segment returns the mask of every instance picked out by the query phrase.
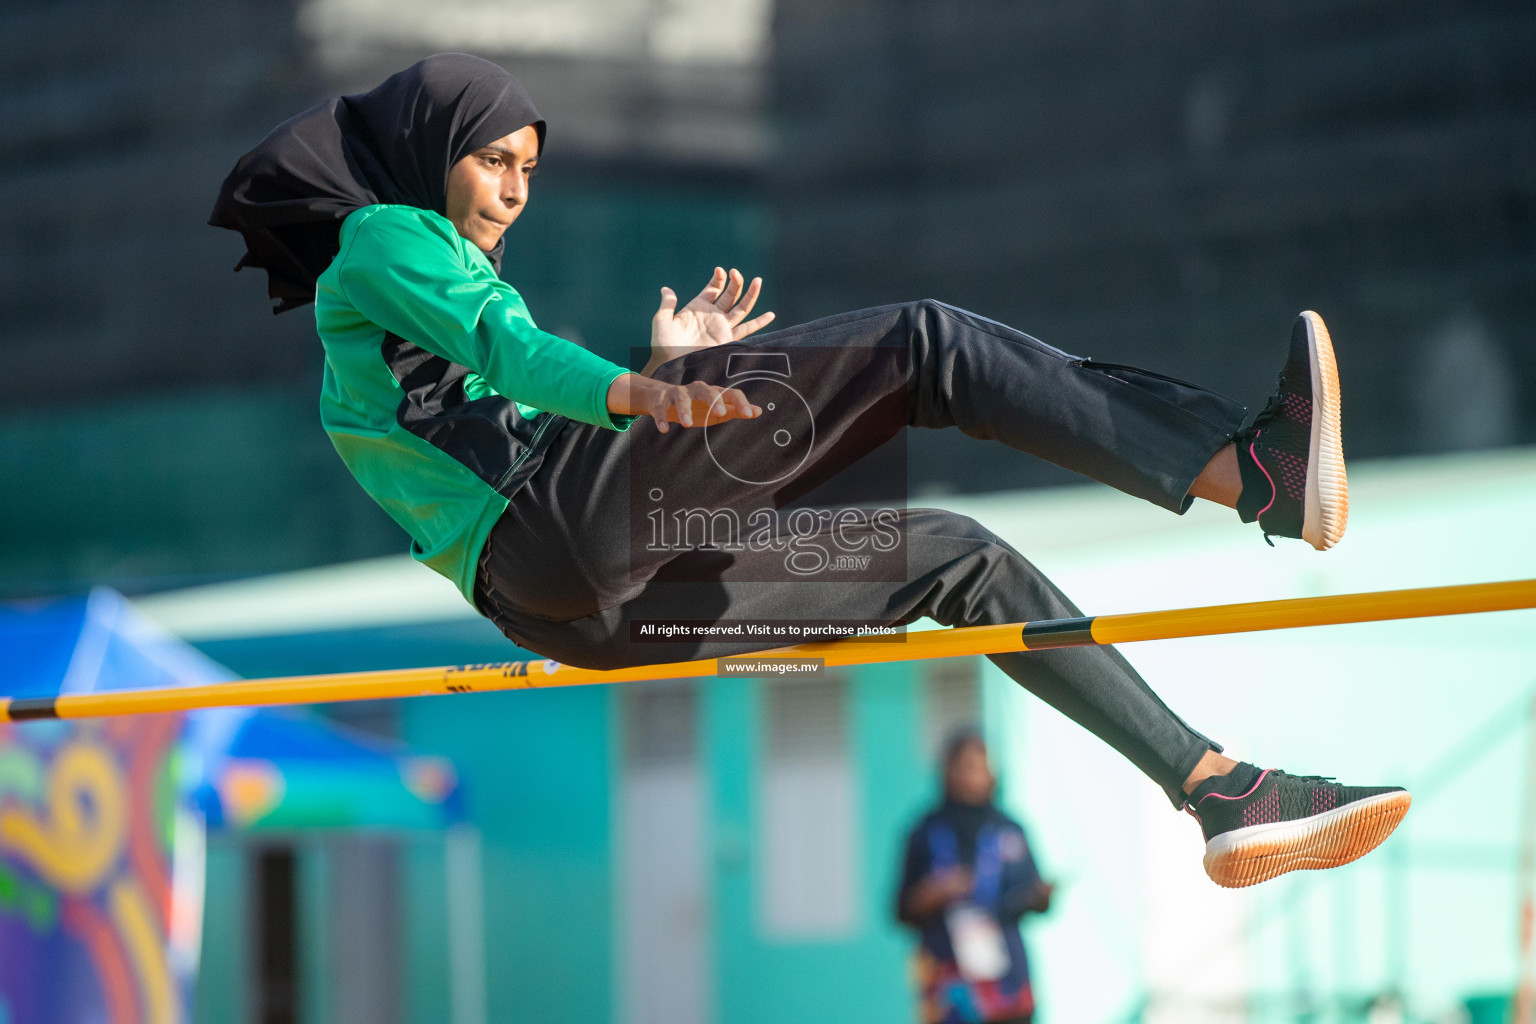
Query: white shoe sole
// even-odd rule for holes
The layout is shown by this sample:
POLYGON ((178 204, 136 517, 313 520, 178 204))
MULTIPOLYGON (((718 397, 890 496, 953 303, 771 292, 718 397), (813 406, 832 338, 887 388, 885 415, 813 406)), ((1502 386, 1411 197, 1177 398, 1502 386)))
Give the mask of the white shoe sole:
POLYGON ((1304 819, 1249 826, 1218 835, 1207 842, 1203 863, 1207 875, 1219 885, 1230 888, 1251 886, 1291 871, 1328 869, 1350 863, 1379 846, 1404 818, 1411 804, 1411 795, 1401 790, 1363 799, 1304 819))
POLYGON ((1309 310, 1300 315, 1307 320, 1312 382, 1313 406, 1302 538, 1318 550, 1326 550, 1341 540, 1347 525, 1349 505, 1347 480, 1341 439, 1340 390, 1336 361, 1328 330, 1319 314, 1309 310))

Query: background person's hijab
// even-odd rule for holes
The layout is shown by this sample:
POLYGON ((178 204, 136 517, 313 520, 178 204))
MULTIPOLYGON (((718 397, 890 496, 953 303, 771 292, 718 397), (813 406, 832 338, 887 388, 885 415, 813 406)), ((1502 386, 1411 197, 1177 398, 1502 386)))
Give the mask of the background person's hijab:
MULTIPOLYGON (((440 54, 423 60, 395 74, 370 91, 329 100, 279 125, 254 149, 241 158, 223 184, 209 224, 241 232, 248 250, 235 269, 249 266, 267 270, 269 295, 277 301, 276 313, 314 301, 316 280, 337 254, 341 221, 356 209, 380 203, 410 205, 444 214, 447 177, 454 163, 478 149, 530 124, 537 130, 541 150, 546 127, 520 83, 498 65, 466 54, 440 54)), ((486 255, 499 270, 502 242, 486 255)))

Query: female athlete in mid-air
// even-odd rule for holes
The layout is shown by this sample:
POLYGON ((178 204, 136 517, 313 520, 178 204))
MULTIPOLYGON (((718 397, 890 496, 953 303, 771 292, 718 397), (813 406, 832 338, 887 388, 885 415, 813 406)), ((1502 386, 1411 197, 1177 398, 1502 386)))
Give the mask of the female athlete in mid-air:
MULTIPOLYGON (((1339 427, 1340 394, 1331 342, 1321 317, 1302 313, 1292 328, 1278 390, 1251 421, 1243 406, 1212 391, 1133 367, 1082 360, 984 317, 930 299, 858 311, 760 334, 773 314, 752 315, 762 281, 717 268, 702 292, 682 306, 668 287, 651 322, 651 359, 640 373, 538 329, 517 291, 497 276, 506 232, 519 217, 544 143, 545 125, 519 83, 498 66, 461 53, 428 58, 388 78, 377 89, 330 100, 277 127, 230 172, 210 223, 240 231, 248 249, 240 265, 264 269, 280 311, 312 302, 325 353, 321 421, 346 465, 363 487, 412 536, 414 556, 455 582, 471 603, 516 643, 560 662, 603 668, 749 653, 782 645, 781 638, 640 640, 645 623, 848 621, 899 626, 927 617, 947 627, 1030 621, 1081 614, 1029 561, 974 520, 934 509, 829 510, 794 505, 907 427, 957 429, 1040 457, 1181 514, 1196 497, 1229 506, 1267 535, 1298 538, 1322 550, 1343 536, 1349 503, 1339 427), (664 534, 672 523, 700 526, 699 542, 664 534), (822 552, 862 552, 870 558, 825 560, 822 552)), ((993 656, 1009 676, 1120 751, 1202 823, 1207 873, 1222 886, 1248 885, 1296 869, 1349 863, 1382 842, 1408 811, 1409 794, 1400 789, 1346 786, 1237 762, 1172 712, 1114 648, 1082 647, 993 656)))

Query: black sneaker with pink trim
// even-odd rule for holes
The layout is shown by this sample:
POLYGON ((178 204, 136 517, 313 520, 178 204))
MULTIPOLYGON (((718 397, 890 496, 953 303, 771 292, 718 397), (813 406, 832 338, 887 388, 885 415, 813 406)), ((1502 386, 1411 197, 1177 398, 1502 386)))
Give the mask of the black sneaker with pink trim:
POLYGON ((1200 823, 1206 840, 1204 870, 1216 884, 1234 888, 1257 884, 1291 871, 1337 867, 1357 859, 1380 845, 1402 821, 1411 803, 1411 795, 1401 787, 1360 787, 1340 785, 1325 777, 1292 775, 1243 763, 1229 775, 1208 778, 1190 796, 1186 807, 1200 823))
POLYGON ((1341 437, 1339 382, 1336 362, 1328 330, 1318 314, 1309 310, 1299 315, 1293 327, 1286 364, 1279 377, 1278 389, 1251 423, 1235 436, 1242 486, 1237 509, 1244 522, 1258 521, 1268 541, 1270 535, 1303 539, 1319 550, 1326 550, 1342 538, 1348 520, 1348 492, 1341 437))

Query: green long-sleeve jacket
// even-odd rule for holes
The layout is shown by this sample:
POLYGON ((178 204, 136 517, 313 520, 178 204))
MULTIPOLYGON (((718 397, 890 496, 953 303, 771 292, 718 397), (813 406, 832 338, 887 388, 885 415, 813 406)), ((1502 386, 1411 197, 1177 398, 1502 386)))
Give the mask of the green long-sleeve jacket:
POLYGON ((318 280, 315 318, 326 356, 320 418, 336 449, 359 483, 413 538, 412 555, 456 583, 472 602, 477 560, 492 526, 536 466, 530 454, 561 416, 622 431, 633 419, 609 415, 605 404, 609 385, 626 370, 568 341, 537 329, 519 293, 499 278, 483 253, 436 213, 409 206, 375 205, 352 212, 342 224, 339 254, 318 280))

